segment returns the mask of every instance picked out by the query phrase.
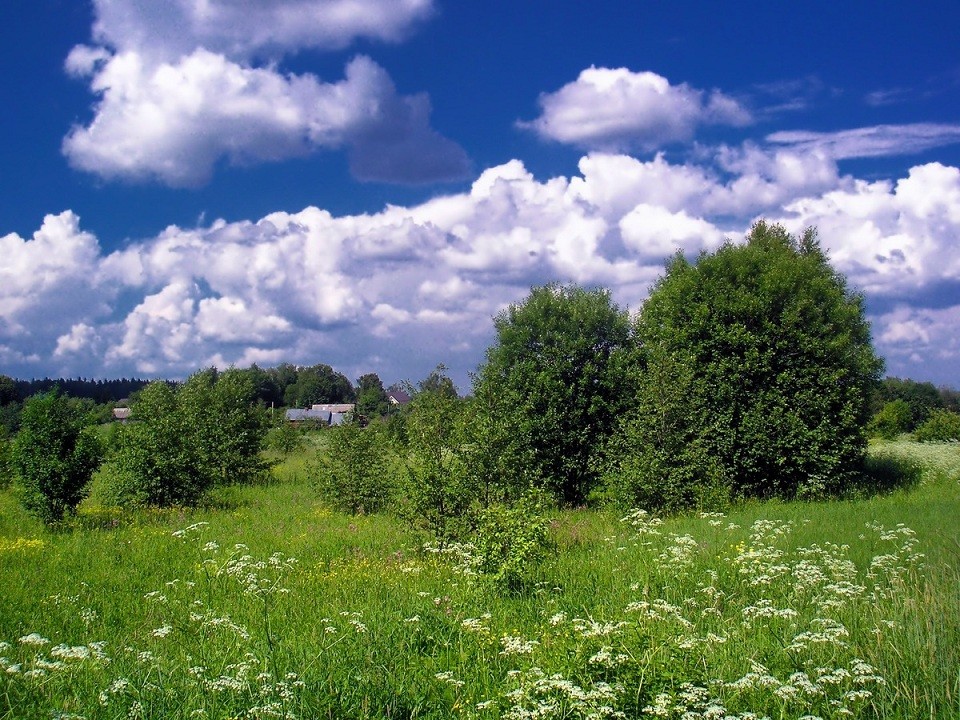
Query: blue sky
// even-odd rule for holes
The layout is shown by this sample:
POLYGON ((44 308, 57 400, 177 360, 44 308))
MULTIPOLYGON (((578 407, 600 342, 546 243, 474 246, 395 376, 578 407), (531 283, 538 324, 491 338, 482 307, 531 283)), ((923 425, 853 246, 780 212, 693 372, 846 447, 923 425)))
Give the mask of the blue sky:
POLYGON ((464 391, 492 338, 491 316, 538 284, 557 281, 609 287, 620 305, 638 309, 667 257, 679 248, 691 254, 741 237, 758 217, 780 222, 795 232, 814 224, 833 262, 866 297, 876 343, 892 374, 960 386, 960 52, 956 43, 960 9, 956 2, 898 3, 630 3, 607 1, 449 2, 445 0, 37 0, 0 9, 0 61, 7 72, 0 93, 0 373, 23 377, 50 375, 181 377, 202 366, 327 362, 353 379, 374 370, 386 381, 421 378, 442 361, 464 391))

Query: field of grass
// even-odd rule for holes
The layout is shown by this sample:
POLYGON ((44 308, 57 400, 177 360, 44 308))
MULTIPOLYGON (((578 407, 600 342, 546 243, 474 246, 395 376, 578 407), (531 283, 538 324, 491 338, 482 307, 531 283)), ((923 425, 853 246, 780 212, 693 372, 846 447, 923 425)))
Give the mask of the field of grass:
POLYGON ((301 454, 283 461, 271 486, 232 489, 208 509, 127 514, 97 506, 96 493, 83 505, 74 530, 52 534, 23 514, 9 490, 0 495, 0 718, 635 718, 958 718, 960 705, 960 447, 899 442, 874 447, 874 455, 916 459, 924 469, 916 486, 873 498, 819 503, 752 503, 720 515, 662 520, 636 513, 625 521, 610 512, 559 512, 551 522, 552 549, 526 592, 508 595, 441 555, 422 552, 422 542, 389 516, 346 517, 327 510, 307 483, 308 463, 301 454))

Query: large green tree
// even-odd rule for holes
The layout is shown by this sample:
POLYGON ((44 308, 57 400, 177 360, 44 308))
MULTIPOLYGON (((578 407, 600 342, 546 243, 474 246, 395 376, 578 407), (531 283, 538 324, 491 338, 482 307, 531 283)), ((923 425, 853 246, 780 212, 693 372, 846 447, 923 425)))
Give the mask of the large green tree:
POLYGON ((625 420, 608 477, 617 478, 628 502, 679 506, 710 503, 717 498, 719 486, 735 497, 808 497, 840 489, 860 471, 865 452, 870 393, 883 368, 872 346, 862 296, 850 290, 844 277, 831 266, 812 229, 795 238, 782 227, 759 222, 751 230, 743 244, 726 243, 713 254, 702 253, 694 264, 678 254, 670 261, 640 313, 636 328, 643 379, 634 410, 625 420), (670 489, 670 496, 656 492, 659 485, 670 489))
POLYGON ((368 421, 382 417, 388 413, 391 406, 385 389, 379 376, 375 373, 368 373, 358 379, 356 393, 356 415, 368 421))
POLYGON ((478 460, 487 476, 496 478, 511 495, 532 484, 548 487, 559 502, 570 505, 585 502, 597 479, 593 458, 611 432, 626 395, 625 360, 630 334, 628 313, 614 304, 607 290, 552 284, 534 288, 522 303, 511 305, 493 319, 497 336, 475 378, 473 415, 478 460))
POLYGON ((355 398, 354 388, 347 377, 325 364, 319 364, 312 366, 298 369, 296 382, 288 386, 284 392, 284 401, 287 406, 309 408, 312 404, 329 403, 346 403, 353 402, 355 398))
POLYGON ((82 416, 74 405, 55 388, 48 392, 32 396, 24 404, 21 420, 21 426, 12 446, 11 464, 18 481, 21 500, 28 511, 46 523, 58 523, 67 514, 73 512, 85 496, 87 487, 93 474, 102 462, 103 452, 96 436, 84 430, 82 416))

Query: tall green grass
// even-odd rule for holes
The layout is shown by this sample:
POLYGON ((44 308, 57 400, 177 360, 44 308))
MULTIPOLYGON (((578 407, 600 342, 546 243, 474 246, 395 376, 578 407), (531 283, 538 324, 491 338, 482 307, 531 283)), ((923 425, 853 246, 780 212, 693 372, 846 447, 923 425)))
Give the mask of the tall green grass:
POLYGON ((0 718, 231 718, 235 717, 380 718, 666 717, 671 718, 960 718, 960 447, 890 442, 873 448, 874 455, 917 460, 922 471, 910 487, 823 503, 749 503, 725 514, 659 520, 638 514, 626 522, 606 511, 563 512, 551 519, 552 554, 536 569, 528 591, 507 595, 440 556, 422 552, 420 540, 389 516, 346 517, 325 509, 308 483, 308 454, 292 456, 278 466, 273 485, 231 489, 204 509, 124 513, 86 501, 74 529, 52 534, 23 514, 8 490, 0 496, 0 718))

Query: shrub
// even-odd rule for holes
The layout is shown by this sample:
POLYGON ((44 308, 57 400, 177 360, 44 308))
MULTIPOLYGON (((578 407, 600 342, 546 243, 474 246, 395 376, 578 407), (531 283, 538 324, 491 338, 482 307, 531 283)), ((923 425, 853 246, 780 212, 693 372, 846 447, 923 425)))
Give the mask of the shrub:
POLYGON ((163 382, 151 383, 138 394, 132 405, 133 422, 121 428, 116 441, 117 448, 107 473, 111 487, 107 494, 119 504, 164 506, 196 504, 205 492, 218 485, 253 482, 264 477, 267 466, 261 457, 266 427, 266 414, 255 402, 255 388, 249 375, 233 370, 220 373, 211 369, 195 374, 180 388, 163 382))
POLYGON ((873 436, 891 440, 910 430, 912 426, 913 411, 908 403, 900 398, 886 403, 883 407, 873 418, 868 427, 868 432, 873 436))
POLYGON ((265 441, 266 446, 286 457, 295 452, 299 451, 304 447, 305 443, 302 430, 301 430, 291 423, 284 420, 278 425, 268 431, 265 441))
POLYGON ((719 510, 728 505, 730 492, 729 483, 717 458, 711 454, 708 444, 700 437, 685 404, 693 378, 692 366, 662 353, 651 351, 639 383, 646 411, 628 416, 622 421, 621 432, 612 437, 606 449, 606 461, 603 479, 607 496, 622 508, 643 508, 670 514, 688 509, 719 510))
POLYGON ((457 397, 454 391, 439 382, 435 388, 418 392, 408 407, 403 427, 405 444, 402 448, 403 484, 399 510, 401 515, 415 528, 426 532, 438 540, 442 547, 449 540, 461 538, 467 529, 467 517, 469 509, 479 496, 475 473, 469 471, 464 445, 465 423, 464 402, 457 397))
POLYGON ((392 484, 388 469, 386 443, 376 423, 364 428, 354 421, 330 429, 326 434, 326 448, 317 467, 315 484, 321 495, 328 504, 342 511, 355 514, 376 512, 386 508, 392 496, 392 484))
POLYGON ((11 451, 10 441, 5 436, 5 431, 0 425, 0 490, 5 489, 11 484, 12 480, 11 451))
POLYGON ((103 450, 96 436, 85 431, 81 419, 67 399, 55 389, 29 398, 24 405, 21 417, 21 426, 12 446, 11 463, 19 484, 20 500, 29 512, 47 524, 59 523, 67 513, 73 513, 85 496, 92 476, 102 462, 103 450))
POLYGON ((476 535, 474 543, 476 550, 476 569, 481 573, 490 577, 501 588, 513 591, 521 590, 528 582, 532 571, 543 557, 547 547, 547 537, 548 521, 544 513, 543 499, 537 492, 528 492, 512 505, 495 504, 478 511, 476 535))
POLYGON ((915 439, 920 442, 943 441, 960 441, 960 414, 945 410, 934 410, 923 424, 915 430, 914 435, 915 439))
POLYGON ((593 459, 614 429, 618 413, 623 406, 627 379, 622 362, 629 343, 630 325, 628 314, 613 303, 608 290, 589 290, 574 286, 547 285, 533 289, 521 304, 511 305, 494 319, 497 336, 474 380, 476 439, 479 458, 485 462, 484 474, 501 479, 507 495, 516 495, 532 483, 541 483, 552 491, 558 502, 571 506, 584 503, 599 479, 593 459))

